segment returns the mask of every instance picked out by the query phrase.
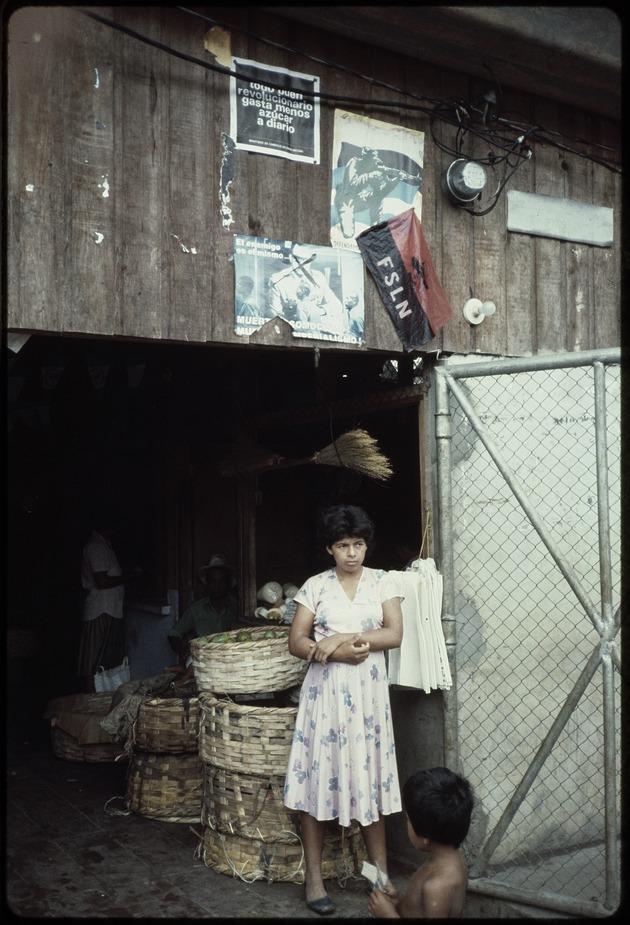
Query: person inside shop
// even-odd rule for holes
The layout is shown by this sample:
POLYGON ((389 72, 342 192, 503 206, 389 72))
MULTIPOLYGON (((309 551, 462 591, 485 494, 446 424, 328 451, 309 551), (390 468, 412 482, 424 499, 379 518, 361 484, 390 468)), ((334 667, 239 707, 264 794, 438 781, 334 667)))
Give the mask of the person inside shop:
POLYGON ((169 643, 179 657, 182 669, 190 669, 190 643, 191 639, 223 631, 229 630, 237 620, 237 601, 233 592, 236 582, 234 570, 223 554, 213 554, 207 565, 199 570, 199 576, 207 591, 206 595, 192 603, 170 630, 168 636, 169 643))
POLYGON ((474 804, 473 791, 468 781, 448 768, 436 767, 416 772, 406 782, 402 791, 409 841, 417 850, 428 853, 429 857, 411 877, 406 890, 395 902, 375 885, 370 894, 368 904, 369 911, 375 918, 462 918, 468 882, 468 870, 466 860, 460 847, 468 833, 474 804))
POLYGON ((328 508, 322 515, 321 542, 333 563, 328 569, 307 579, 295 597, 297 606, 289 635, 289 652, 309 663, 301 689, 294 734, 286 772, 284 802, 288 808, 299 811, 301 834, 304 847, 306 906, 319 915, 331 915, 336 909, 325 888, 322 873, 323 838, 330 819, 347 828, 354 819, 359 823, 370 862, 377 865, 385 876, 384 891, 394 900, 398 895, 387 875, 385 816, 402 810, 385 656, 385 651, 401 646, 403 627, 401 599, 393 578, 385 571, 363 565, 374 536, 374 525, 366 513, 358 506, 342 504, 328 508))
POLYGON ((123 571, 113 547, 112 540, 119 528, 120 517, 108 501, 96 505, 91 513, 91 532, 83 549, 81 571, 82 587, 86 593, 82 611, 82 629, 80 641, 77 672, 82 692, 90 693, 95 691, 94 676, 99 666, 108 669, 121 664, 124 658, 124 640, 123 607, 126 584, 138 579, 142 573, 138 567, 128 573, 123 571))

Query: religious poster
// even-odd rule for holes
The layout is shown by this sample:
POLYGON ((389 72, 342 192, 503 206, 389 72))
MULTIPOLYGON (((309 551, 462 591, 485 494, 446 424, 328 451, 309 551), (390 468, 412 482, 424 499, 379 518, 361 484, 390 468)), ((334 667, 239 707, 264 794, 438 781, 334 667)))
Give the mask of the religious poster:
POLYGON ((358 244, 366 264, 372 275, 404 349, 408 352, 422 346, 434 338, 437 333, 452 316, 453 312, 436 273, 420 223, 414 210, 409 210, 362 232, 358 238, 358 244))
POLYGON ((295 336, 360 345, 364 339, 364 264, 361 255, 324 246, 308 245, 297 242, 234 235, 235 299, 235 334, 250 335, 273 318, 283 318, 291 327, 295 336))
POLYGON ((331 245, 358 252, 356 237, 365 230, 412 207, 421 220, 424 141, 424 133, 336 109, 335 113, 332 161, 331 215, 331 245))
POLYGON ((231 135, 237 149, 276 156, 312 164, 320 164, 320 115, 318 98, 312 94, 319 94, 319 78, 283 69, 234 58, 232 70, 239 76, 230 78, 230 99, 231 135))

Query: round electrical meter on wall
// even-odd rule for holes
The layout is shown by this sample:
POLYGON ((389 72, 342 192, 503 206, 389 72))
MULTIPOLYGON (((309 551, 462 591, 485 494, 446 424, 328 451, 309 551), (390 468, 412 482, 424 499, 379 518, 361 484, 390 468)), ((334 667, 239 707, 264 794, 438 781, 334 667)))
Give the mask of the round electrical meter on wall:
POLYGON ((467 190, 479 192, 485 187, 487 177, 485 169, 481 164, 473 161, 468 161, 464 163, 461 173, 461 179, 467 190))
POLYGON ((442 176, 441 187, 446 196, 456 205, 472 202, 478 197, 485 186, 487 181, 487 173, 485 167, 478 162, 461 158, 454 161, 442 176))

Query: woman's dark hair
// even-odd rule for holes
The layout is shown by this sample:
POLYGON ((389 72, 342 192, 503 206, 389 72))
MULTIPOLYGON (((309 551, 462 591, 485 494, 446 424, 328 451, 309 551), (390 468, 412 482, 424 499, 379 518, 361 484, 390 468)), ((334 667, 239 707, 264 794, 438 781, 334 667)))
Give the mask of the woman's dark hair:
POLYGON ((444 767, 436 767, 430 769, 418 771, 407 780, 403 788, 403 804, 412 827, 417 836, 428 838, 438 843, 458 848, 467 836, 470 824, 474 802, 474 795, 471 787, 467 780, 444 767))
POLYGON ((323 512, 321 520, 320 535, 324 546, 330 546, 344 537, 361 537, 369 546, 374 536, 374 524, 365 512, 357 506, 341 504, 330 507, 323 512))

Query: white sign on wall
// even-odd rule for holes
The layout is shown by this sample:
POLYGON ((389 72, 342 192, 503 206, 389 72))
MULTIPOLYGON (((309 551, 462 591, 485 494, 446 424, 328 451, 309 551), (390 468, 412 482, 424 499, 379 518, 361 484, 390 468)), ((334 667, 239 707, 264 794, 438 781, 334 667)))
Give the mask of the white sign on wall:
POLYGON ((510 231, 542 236, 600 246, 610 246, 614 243, 613 209, 573 200, 511 190, 507 194, 508 216, 507 224, 510 231))

